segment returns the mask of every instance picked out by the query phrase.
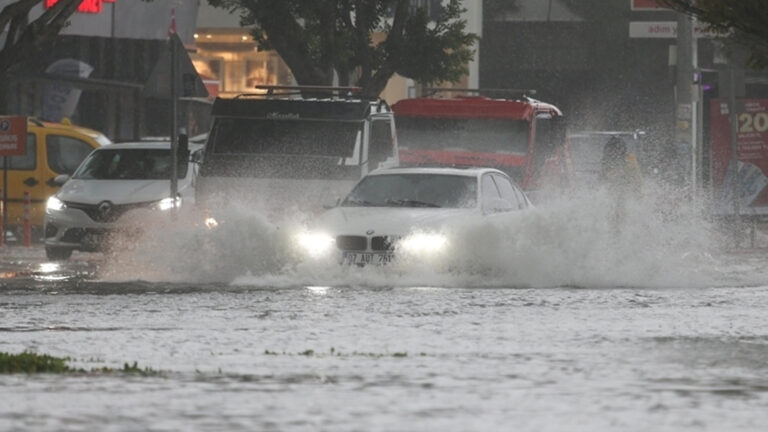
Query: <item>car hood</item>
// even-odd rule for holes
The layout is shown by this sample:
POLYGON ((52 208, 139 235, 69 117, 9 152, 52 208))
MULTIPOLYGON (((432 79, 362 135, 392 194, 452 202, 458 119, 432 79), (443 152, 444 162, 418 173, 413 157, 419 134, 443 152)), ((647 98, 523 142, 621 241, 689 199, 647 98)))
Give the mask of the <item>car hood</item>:
MULTIPOLYGON (((97 204, 103 201, 109 201, 115 204, 128 204, 158 201, 170 195, 170 180, 84 180, 72 179, 65 183, 57 194, 58 199, 65 201, 87 204, 97 204)), ((189 183, 180 180, 178 184, 178 191, 186 198, 189 194, 189 183)))
POLYGON ((458 221, 479 217, 481 213, 476 209, 411 208, 397 207, 336 207, 324 213, 310 225, 311 229, 323 230, 335 235, 369 235, 373 234, 388 235, 405 235, 416 230, 440 230, 444 225, 454 224, 458 221))

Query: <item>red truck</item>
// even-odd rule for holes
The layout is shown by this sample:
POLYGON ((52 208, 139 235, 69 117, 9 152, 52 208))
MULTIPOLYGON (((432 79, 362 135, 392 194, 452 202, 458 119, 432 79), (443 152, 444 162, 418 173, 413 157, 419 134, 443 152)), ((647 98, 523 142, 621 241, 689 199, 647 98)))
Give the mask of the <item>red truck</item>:
POLYGON ((532 192, 552 186, 560 188, 568 186, 571 172, 567 141, 565 137, 565 122, 562 112, 553 105, 535 100, 521 93, 533 94, 533 91, 516 91, 492 89, 436 89, 431 96, 399 100, 392 107, 395 117, 398 140, 400 165, 405 166, 481 166, 497 168, 509 174, 523 189, 532 192), (490 95, 515 93, 520 96, 513 98, 491 98, 490 95), (457 92, 461 95, 451 97, 438 97, 444 91, 457 92))

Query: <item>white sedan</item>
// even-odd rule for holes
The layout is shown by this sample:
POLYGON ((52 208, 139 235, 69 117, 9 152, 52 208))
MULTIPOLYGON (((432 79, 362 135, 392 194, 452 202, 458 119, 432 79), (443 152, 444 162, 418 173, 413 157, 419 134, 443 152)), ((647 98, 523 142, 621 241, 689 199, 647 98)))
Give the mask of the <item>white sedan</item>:
POLYGON ((458 239, 452 237, 456 227, 465 224, 490 224, 494 220, 509 217, 510 213, 531 208, 531 203, 517 185, 504 172, 489 168, 393 168, 377 170, 365 176, 337 206, 326 211, 295 239, 305 260, 335 259, 344 264, 361 266, 387 264, 404 257, 422 262, 447 254, 458 239))
POLYGON ((83 161, 70 179, 63 174, 54 180, 64 186, 48 200, 45 217, 45 251, 50 260, 67 260, 75 249, 88 252, 103 250, 111 238, 131 230, 135 231, 146 225, 153 214, 163 213, 173 208, 188 208, 194 203, 194 182, 203 147, 195 144, 179 149, 177 197, 170 198, 170 183, 172 167, 170 142, 140 142, 115 144, 95 150, 83 161))

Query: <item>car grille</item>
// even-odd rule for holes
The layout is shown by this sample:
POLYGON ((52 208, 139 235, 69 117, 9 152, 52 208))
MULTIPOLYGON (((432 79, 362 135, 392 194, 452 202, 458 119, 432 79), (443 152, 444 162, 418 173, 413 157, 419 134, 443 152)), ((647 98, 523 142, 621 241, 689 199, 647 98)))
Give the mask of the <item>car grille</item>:
POLYGON ((394 250, 396 241, 398 240, 398 237, 392 236, 376 236, 371 238, 371 249, 375 251, 390 251, 394 250))
POLYGON ((117 205, 109 203, 105 206, 106 201, 98 204, 87 204, 72 202, 65 202, 65 205, 69 208, 78 209, 84 212, 93 220, 97 222, 114 222, 117 220, 128 211, 139 208, 147 208, 154 204, 154 202, 117 205))
MULTIPOLYGON (((340 250, 353 251, 364 251, 368 249, 368 237, 362 236, 342 235, 336 237, 336 245, 340 250)), ((393 236, 375 236, 370 238, 370 249, 374 251, 391 251, 395 249, 395 244, 399 237, 393 236)))
POLYGON ((352 236, 342 235, 336 237, 336 244, 339 249, 344 250, 349 250, 362 251, 367 249, 367 238, 363 236, 352 236))

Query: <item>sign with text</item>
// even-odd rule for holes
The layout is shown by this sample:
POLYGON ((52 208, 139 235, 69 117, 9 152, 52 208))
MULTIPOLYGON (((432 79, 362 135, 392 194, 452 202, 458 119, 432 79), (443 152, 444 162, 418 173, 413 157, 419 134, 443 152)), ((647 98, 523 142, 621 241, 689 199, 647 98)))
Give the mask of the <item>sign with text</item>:
MULTIPOLYGON (((103 3, 114 3, 116 0, 82 0, 80 4, 77 9, 77 12, 84 13, 101 13, 103 8, 103 3)), ((48 9, 54 6, 60 0, 45 0, 45 8, 48 9)))
POLYGON ((635 11, 654 10, 660 10, 667 9, 667 7, 663 6, 656 0, 631 0, 631 10, 635 11))
POLYGON ((736 112, 737 126, 736 161, 732 160, 733 153, 730 141, 730 109, 726 99, 713 99, 710 104, 712 168, 712 179, 716 202, 716 212, 722 214, 734 214, 736 207, 734 196, 739 196, 738 206, 740 214, 768 215, 768 99, 743 99, 737 100, 736 112))
POLYGON ((0 156, 11 156, 26 155, 27 117, 12 117, 2 116, 0 119, 0 156))
MULTIPOLYGON (((673 21, 634 21, 629 23, 629 34, 630 38, 677 38, 677 22, 673 21)), ((694 37, 701 38, 712 38, 716 36, 714 33, 707 31, 704 24, 700 23, 694 27, 694 37)))

